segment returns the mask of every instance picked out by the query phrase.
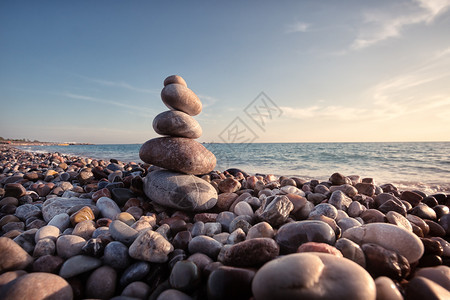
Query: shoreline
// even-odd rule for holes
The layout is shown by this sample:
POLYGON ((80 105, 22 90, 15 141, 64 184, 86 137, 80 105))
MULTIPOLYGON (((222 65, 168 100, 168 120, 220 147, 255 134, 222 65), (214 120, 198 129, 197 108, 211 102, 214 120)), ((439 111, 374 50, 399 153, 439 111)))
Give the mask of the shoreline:
MULTIPOLYGON (((0 291, 8 296, 16 285, 24 285, 32 274, 39 273, 43 281, 61 282, 61 289, 76 298, 109 298, 120 295, 144 299, 156 299, 160 294, 185 296, 198 300, 225 294, 232 298, 244 295, 248 298, 274 282, 257 283, 268 263, 288 257, 299 259, 318 252, 326 252, 325 270, 334 270, 335 264, 326 264, 327 260, 335 261, 351 273, 360 274, 364 280, 357 287, 344 277, 333 288, 342 286, 354 293, 363 291, 367 295, 375 295, 375 285, 392 284, 390 292, 405 295, 416 289, 428 290, 435 287, 450 268, 440 271, 436 267, 450 266, 450 220, 449 216, 450 194, 438 193, 431 195, 415 189, 399 189, 388 183, 377 185, 370 179, 330 172, 329 181, 262 174, 248 174, 238 169, 221 172, 215 171, 201 177, 216 189, 218 195, 217 204, 205 211, 193 212, 164 207, 150 200, 145 194, 144 176, 158 168, 142 163, 101 160, 55 153, 33 153, 0 144, 0 247, 4 261, 12 264, 0 270, 0 279, 8 275, 7 284, 0 280, 0 291), (382 241, 356 241, 357 229, 363 227, 373 231, 389 229, 382 241), (179 285, 186 277, 190 280, 188 286, 179 285), (431 281, 421 282, 417 272, 431 281), (422 275, 425 268, 434 275, 422 275), (378 282, 379 275, 390 279, 378 282), (239 274, 247 279, 233 280, 239 274), (151 243, 143 242, 146 233, 151 243), (257 249, 267 249, 264 254, 257 249)), ((22 289, 22 297, 39 292, 22 289)), ((322 276, 319 283, 327 286, 327 276, 322 276)), ((283 277, 285 270, 272 270, 279 276, 283 277)), ((316 265, 312 265, 312 272, 321 272, 316 265)))

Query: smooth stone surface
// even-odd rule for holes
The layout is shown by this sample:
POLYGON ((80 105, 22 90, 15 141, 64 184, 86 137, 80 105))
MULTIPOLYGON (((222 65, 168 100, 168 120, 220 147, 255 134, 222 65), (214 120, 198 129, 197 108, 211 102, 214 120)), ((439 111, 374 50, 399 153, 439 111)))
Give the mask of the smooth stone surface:
POLYGON ((442 266, 424 268, 420 269, 416 272, 415 276, 420 276, 428 279, 440 285, 450 291, 450 267, 442 265, 442 266))
POLYGON ((250 299, 251 295, 252 295, 251 286, 252 281, 255 275, 255 271, 247 269, 225 266, 220 266, 210 274, 207 284, 207 291, 208 299, 214 300, 239 299, 250 299))
POLYGON ((273 238, 275 234, 275 233, 272 227, 269 223, 265 222, 261 222, 256 224, 250 228, 247 234, 246 239, 261 238, 273 238))
POLYGON ((155 132, 161 135, 175 136, 180 137, 184 137, 192 139, 198 139, 202 134, 202 129, 200 125, 194 118, 187 114, 181 111, 166 111, 157 115, 154 119, 152 125, 155 132))
POLYGON ((336 242, 334 246, 342 253, 344 257, 355 262, 356 263, 360 265, 364 268, 366 267, 366 260, 364 252, 358 244, 346 238, 341 238, 336 241, 336 242))
POLYGON ((173 251, 174 247, 160 234, 152 230, 147 230, 142 232, 141 232, 130 247, 129 250, 129 255, 133 258, 150 262, 160 263, 167 262, 169 253, 173 251))
POLYGON ((46 222, 49 222, 53 217, 62 213, 67 213, 72 207, 80 205, 82 206, 91 205, 96 205, 91 199, 75 198, 76 197, 70 198, 63 198, 57 197, 55 198, 48 199, 43 203, 42 213, 43 217, 46 222))
POLYGON ((280 227, 274 240, 279 244, 281 253, 295 253, 300 245, 307 242, 321 242, 333 245, 336 238, 333 230, 326 222, 311 220, 299 221, 286 224, 280 227))
POLYGON ((17 208, 14 213, 19 219, 24 220, 34 216, 38 216, 41 214, 41 210, 38 206, 31 204, 25 204, 18 207, 17 208))
POLYGON ((273 299, 353 299, 376 300, 376 289, 375 284, 371 276, 359 265, 347 259, 323 253, 311 253, 299 253, 287 255, 273 260, 267 263, 259 269, 254 278, 252 284, 253 295, 256 300, 273 299))
POLYGON ((259 266, 273 259, 279 255, 279 247, 275 241, 271 238, 254 238, 249 240, 243 241, 232 246, 226 250, 224 257, 222 261, 225 265, 229 265, 239 267, 250 267, 259 266))
POLYGON ((60 268, 64 262, 64 259, 58 256, 49 255, 45 255, 36 259, 36 260, 33 264, 33 268, 32 268, 34 272, 42 272, 58 274, 60 268))
POLYGON ((71 234, 80 236, 86 240, 88 240, 92 237, 93 233, 96 229, 94 221, 90 220, 85 220, 87 221, 83 221, 75 225, 71 234))
POLYGON ((116 283, 117 273, 114 269, 109 266, 102 266, 92 272, 87 281, 85 290, 87 298, 106 299, 113 297, 115 293, 116 287, 116 283))
POLYGON ((413 230, 411 224, 404 216, 397 212, 393 211, 390 211, 386 213, 386 218, 388 222, 395 225, 403 228, 411 232, 413 232, 413 230))
POLYGON ((139 234, 139 232, 123 222, 119 220, 115 220, 110 224, 109 229, 109 231, 112 237, 117 241, 119 241, 127 245, 131 245, 135 239, 136 239, 139 234))
POLYGON ((145 283, 141 281, 135 281, 126 286, 122 292, 121 296, 133 297, 139 299, 147 299, 151 291, 151 289, 148 284, 145 283))
POLYGON ((430 300, 443 300, 450 299, 450 292, 444 288, 440 285, 428 279, 423 277, 417 276, 412 279, 408 284, 405 290, 405 300, 421 300, 425 299, 430 300))
POLYGON ((194 92, 182 84, 172 83, 167 85, 162 89, 161 93, 161 97, 164 104, 170 109, 182 111, 192 116, 198 115, 202 110, 202 104, 200 100, 194 92))
POLYGON ((114 219, 117 214, 121 213, 121 211, 119 207, 116 202, 115 202, 111 199, 107 197, 102 197, 97 200, 96 205, 99 209, 101 214, 104 218, 113 219, 114 219))
POLYGON ((189 292, 194 290, 200 285, 201 281, 201 274, 199 269, 195 263, 187 260, 179 261, 174 265, 169 280, 171 287, 184 292, 189 292))
POLYGON ((38 230, 35 235, 35 240, 36 244, 39 240, 46 238, 48 238, 54 241, 56 241, 56 240, 60 234, 60 232, 59 228, 51 225, 46 225, 38 230))
POLYGON ((15 242, 9 238, 5 237, 0 237, 0 273, 11 270, 17 270, 24 269, 28 266, 33 262, 33 258, 21 247, 15 242))
POLYGON ((119 270, 127 268, 129 265, 130 260, 129 253, 129 249, 122 242, 114 241, 107 244, 104 250, 103 260, 104 264, 106 264, 114 268, 119 270))
POLYGON ((19 271, 12 271, 6 272, 0 275, 0 290, 1 288, 1 287, 18 278, 23 275, 28 274, 27 272, 22 270, 17 270, 19 271))
POLYGON ((216 259, 222 247, 222 244, 214 239, 210 237, 204 235, 200 235, 195 237, 190 241, 188 246, 189 252, 193 254, 196 253, 201 253, 205 254, 211 258, 216 259))
POLYGON ((399 290, 393 281, 389 277, 383 276, 381 276, 375 279, 376 289, 376 299, 379 300, 403 300, 403 297, 399 290))
POLYGON ((48 238, 43 238, 45 239, 40 239, 36 244, 33 253, 33 257, 40 257, 46 255, 52 255, 54 254, 56 250, 56 246, 54 241, 53 240, 48 238))
POLYGON ((150 263, 142 261, 139 261, 131 265, 126 269, 124 271, 119 281, 120 287, 124 287, 131 283, 135 281, 143 280, 149 273, 151 269, 150 263))
POLYGON ((142 161, 163 168, 177 172, 196 175, 206 174, 212 171, 216 165, 216 158, 213 153, 206 149, 203 145, 196 141, 188 138, 176 137, 162 137, 149 140, 143 144, 140 150, 139 155, 142 161))
POLYGON ((144 178, 144 192, 150 199, 164 206, 182 210, 195 211, 203 211, 211 208, 216 204, 218 196, 217 192, 213 186, 204 180, 195 176, 182 174, 164 170, 151 172, 144 178))
POLYGON ((372 223, 370 224, 366 224, 359 227, 354 227, 349 229, 344 232, 342 237, 347 238, 361 245, 367 243, 372 243, 377 244, 389 250, 395 251, 406 258, 410 264, 418 261, 424 252, 424 248, 423 244, 419 238, 411 232, 403 228, 391 224, 383 223, 372 223))
POLYGON ((81 255, 76 256, 72 257, 65 261, 60 270, 59 275, 64 278, 69 278, 97 268, 102 265, 101 260, 92 257, 81 255))
POLYGON ((72 289, 68 282, 59 276, 53 274, 37 272, 24 275, 11 282, 0 289, 0 299, 17 300, 29 299, 38 300, 62 299, 67 300, 73 299, 73 294, 72 289))
POLYGON ((35 235, 38 229, 31 229, 21 233, 16 237, 12 240, 16 243, 23 249, 28 253, 30 254, 33 252, 35 245, 35 235))
POLYGON ((307 252, 319 252, 331 254, 338 257, 343 257, 343 254, 336 248, 328 244, 322 243, 310 242, 308 242, 303 244, 299 247, 297 251, 298 253, 307 252))
POLYGON ((51 225, 59 228, 60 230, 60 232, 62 232, 69 227, 70 223, 70 218, 68 214, 67 213, 63 213, 55 216, 48 222, 48 225, 51 225))
POLYGON ((169 75, 164 81, 164 86, 175 83, 180 84, 187 87, 186 81, 180 76, 178 75, 169 75))
POLYGON ((168 290, 164 290, 156 299, 157 300, 192 300, 193 298, 186 294, 182 292, 175 289, 166 289, 168 290))
POLYGON ((86 242, 86 240, 80 236, 71 234, 66 234, 68 235, 63 235, 59 237, 56 241, 56 250, 59 256, 63 258, 68 258, 77 255, 81 253, 81 250, 86 242))

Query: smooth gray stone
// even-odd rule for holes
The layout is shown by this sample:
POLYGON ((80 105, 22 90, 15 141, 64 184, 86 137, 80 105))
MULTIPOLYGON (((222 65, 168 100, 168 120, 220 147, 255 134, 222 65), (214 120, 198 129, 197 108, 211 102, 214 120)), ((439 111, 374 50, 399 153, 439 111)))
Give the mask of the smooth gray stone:
POLYGON ((59 275, 64 278, 70 278, 83 273, 97 268, 103 264, 100 259, 95 258, 88 256, 82 255, 78 255, 72 257, 65 261, 60 270, 59 275))

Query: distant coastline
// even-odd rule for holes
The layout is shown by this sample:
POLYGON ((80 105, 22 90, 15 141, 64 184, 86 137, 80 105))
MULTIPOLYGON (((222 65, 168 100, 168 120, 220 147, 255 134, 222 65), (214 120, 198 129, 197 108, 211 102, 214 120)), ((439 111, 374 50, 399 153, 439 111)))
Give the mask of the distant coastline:
POLYGON ((25 139, 5 139, 1 137, 0 138, 0 143, 1 145, 22 146, 61 146, 82 145, 95 145, 91 143, 66 142, 46 142, 38 141, 36 140, 32 141, 25 139))

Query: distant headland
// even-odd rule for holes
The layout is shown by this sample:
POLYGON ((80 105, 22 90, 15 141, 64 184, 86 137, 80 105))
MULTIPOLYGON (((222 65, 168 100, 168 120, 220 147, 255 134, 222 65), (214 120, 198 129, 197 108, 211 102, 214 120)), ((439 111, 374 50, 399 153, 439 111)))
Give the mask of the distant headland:
POLYGON ((19 139, 11 139, 0 137, 0 144, 8 145, 23 146, 31 145, 36 146, 53 146, 55 145, 60 146, 81 145, 92 145, 91 143, 87 143, 67 142, 46 142, 35 140, 23 139, 25 138, 19 139))

